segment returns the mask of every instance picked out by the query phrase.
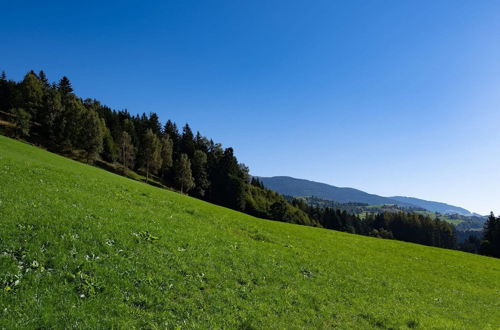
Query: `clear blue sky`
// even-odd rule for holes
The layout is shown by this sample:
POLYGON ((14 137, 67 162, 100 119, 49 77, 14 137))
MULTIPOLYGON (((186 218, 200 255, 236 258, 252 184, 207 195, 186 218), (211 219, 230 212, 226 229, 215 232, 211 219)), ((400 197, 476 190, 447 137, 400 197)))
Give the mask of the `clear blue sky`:
POLYGON ((170 118, 181 124, 189 122, 192 128, 236 150, 237 158, 249 166, 252 174, 264 176, 286 175, 357 188, 382 195, 404 195, 452 203, 480 213, 500 212, 500 1, 388 1, 267 1, 122 1, 111 4, 105 1, 58 2, 2 1, 0 70, 5 70, 10 78, 18 80, 30 69, 45 70, 51 80, 68 75, 77 93, 83 97, 93 97, 116 109, 128 109, 131 113, 157 112, 163 120, 170 118))

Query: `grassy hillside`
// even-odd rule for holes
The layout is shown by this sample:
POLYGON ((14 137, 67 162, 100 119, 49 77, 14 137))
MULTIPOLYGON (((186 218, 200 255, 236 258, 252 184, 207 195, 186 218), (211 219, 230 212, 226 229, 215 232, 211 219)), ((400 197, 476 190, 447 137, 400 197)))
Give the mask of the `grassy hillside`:
POLYGON ((95 328, 119 327, 174 328, 218 327, 245 328, 324 328, 337 326, 341 328, 431 328, 496 329, 500 327, 500 260, 460 252, 347 234, 322 229, 262 220, 125 178, 63 158, 0 136, 0 328, 64 327, 95 328))

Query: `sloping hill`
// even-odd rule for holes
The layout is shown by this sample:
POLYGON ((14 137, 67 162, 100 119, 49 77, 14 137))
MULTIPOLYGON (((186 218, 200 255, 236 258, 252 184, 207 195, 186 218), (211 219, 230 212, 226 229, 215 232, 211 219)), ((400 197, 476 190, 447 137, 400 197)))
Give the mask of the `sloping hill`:
POLYGON ((352 188, 337 187, 323 183, 283 176, 276 176, 274 177, 259 177, 266 187, 279 193, 290 196, 313 196, 338 202, 343 203, 353 202, 371 204, 369 205, 394 204, 404 206, 413 206, 408 203, 396 201, 389 198, 367 193, 363 191, 352 188))
POLYGON ((432 212, 438 212, 442 214, 458 214, 466 216, 471 216, 472 214, 471 212, 463 208, 451 205, 444 203, 424 200, 416 198, 400 196, 394 196, 390 199, 396 200, 403 203, 412 204, 425 209, 432 212))
POLYGON ((175 193, 121 177, 90 166, 85 165, 0 136, 0 322, 2 328, 222 328, 331 328, 414 328, 495 329, 500 325, 500 306, 499 293, 500 260, 460 252, 347 234, 315 228, 262 220, 175 193))

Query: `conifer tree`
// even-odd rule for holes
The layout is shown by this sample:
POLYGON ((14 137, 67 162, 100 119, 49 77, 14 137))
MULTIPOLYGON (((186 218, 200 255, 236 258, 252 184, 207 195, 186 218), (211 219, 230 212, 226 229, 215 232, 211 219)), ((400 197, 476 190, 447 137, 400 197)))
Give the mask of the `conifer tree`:
POLYGON ((180 148, 181 152, 187 154, 190 159, 193 157, 195 149, 193 132, 188 124, 186 124, 183 128, 183 132, 181 138, 180 144, 181 144, 180 148))
POLYGON ((58 89, 63 95, 67 95, 73 92, 73 89, 70 80, 65 76, 63 76, 60 80, 58 85, 58 89))
POLYGON ((44 71, 42 70, 41 70, 38 75, 38 77, 40 81, 44 87, 46 89, 50 88, 50 84, 48 80, 44 71))
POLYGON ((500 258, 500 217, 496 218, 492 211, 484 225, 483 235, 483 239, 481 243, 480 249, 480 253, 482 254, 500 258))
POLYGON ((194 195, 201 198, 205 196, 205 193, 209 186, 208 174, 206 169, 207 163, 207 156, 204 152, 200 150, 196 150, 194 153, 192 163, 192 172, 195 185, 194 190, 194 195))
POLYGON ((160 136, 161 134, 161 124, 159 120, 159 118, 157 114, 153 112, 153 113, 150 114, 148 121, 148 128, 150 128, 153 132, 155 135, 160 136))
POLYGON ((164 135, 168 135, 172 140, 174 143, 174 144, 178 141, 179 137, 179 134, 178 129, 176 124, 170 120, 167 120, 167 121, 164 128, 164 135))

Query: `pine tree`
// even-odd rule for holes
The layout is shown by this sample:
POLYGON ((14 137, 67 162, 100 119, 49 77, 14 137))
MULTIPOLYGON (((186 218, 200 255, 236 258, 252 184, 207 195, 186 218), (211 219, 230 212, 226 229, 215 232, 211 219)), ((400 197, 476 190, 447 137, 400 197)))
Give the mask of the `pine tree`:
POLYGON ((7 111, 14 107, 14 104, 12 104, 13 99, 12 95, 13 93, 12 92, 13 88, 10 88, 16 85, 15 83, 7 81, 7 77, 5 71, 2 71, 2 73, 0 77, 0 111, 7 111))
POLYGON ((192 172, 195 185, 194 190, 194 195, 201 198, 205 196, 205 193, 209 186, 208 174, 206 169, 207 163, 207 156, 204 152, 200 150, 196 150, 193 157, 192 164, 192 172))
POLYGON ((180 144, 181 144, 180 148, 180 152, 183 153, 187 154, 190 159, 193 157, 195 149, 193 132, 188 124, 186 124, 183 128, 183 132, 181 138, 180 144))
POLYGON ((47 89, 50 88, 50 84, 48 80, 44 71, 42 70, 41 70, 38 75, 40 81, 44 87, 45 88, 47 89))
POLYGON ((58 89, 63 95, 67 95, 73 92, 73 89, 70 80, 65 76, 63 76, 60 80, 58 85, 58 89))
POLYGON ((152 129, 153 133, 158 136, 162 135, 161 134, 161 124, 159 120, 159 118, 157 114, 153 112, 153 113, 150 114, 148 121, 148 128, 152 129))
POLYGON ((182 193, 186 192, 187 193, 190 189, 194 187, 194 182, 191 169, 191 164, 187 155, 185 154, 181 154, 177 161, 175 165, 175 182, 177 187, 182 193))
POLYGON ((483 239, 481 243, 480 249, 480 253, 486 255, 495 257, 500 258, 500 217, 496 218, 492 211, 484 225, 483 235, 483 239))
POLYGON ((176 124, 170 120, 168 120, 165 125, 163 133, 164 135, 168 135, 172 140, 174 143, 175 144, 177 142, 179 138, 179 134, 178 129, 176 124))

